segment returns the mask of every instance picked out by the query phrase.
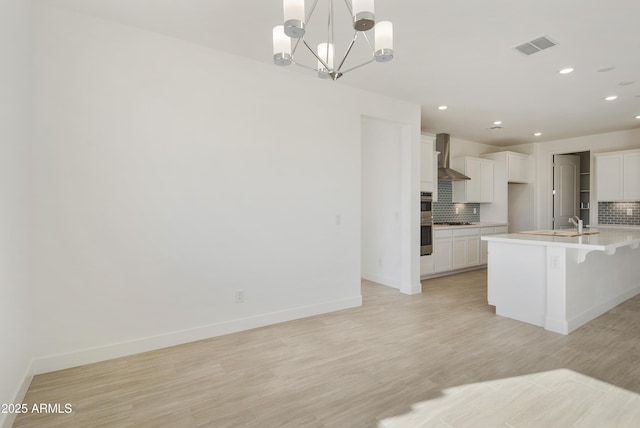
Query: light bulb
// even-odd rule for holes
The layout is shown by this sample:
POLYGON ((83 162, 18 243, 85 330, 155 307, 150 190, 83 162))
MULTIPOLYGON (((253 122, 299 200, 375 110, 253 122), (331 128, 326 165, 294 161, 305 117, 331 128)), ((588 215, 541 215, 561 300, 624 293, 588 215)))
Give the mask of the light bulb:
POLYGON ((393 24, 388 21, 383 21, 375 24, 375 59, 379 62, 387 62, 393 59, 393 24))
POLYGON ((318 44, 317 55, 326 63, 329 69, 325 68, 321 61, 318 60, 318 73, 319 77, 324 78, 330 78, 329 73, 333 72, 334 54, 334 48, 333 44, 323 43, 318 44))
POLYGON ((273 53, 274 63, 277 65, 282 65, 282 66, 291 64, 291 39, 285 34, 284 30, 284 26, 280 25, 273 28, 273 53))

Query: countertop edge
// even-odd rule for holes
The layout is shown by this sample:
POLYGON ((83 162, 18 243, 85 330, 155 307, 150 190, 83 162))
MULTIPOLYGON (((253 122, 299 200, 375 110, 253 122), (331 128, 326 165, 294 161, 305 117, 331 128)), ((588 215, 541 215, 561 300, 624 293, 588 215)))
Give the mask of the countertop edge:
POLYGON ((640 225, 634 225, 614 224, 601 224, 597 225, 591 225, 588 227, 595 229, 623 229, 636 230, 640 230, 640 225))
POLYGON ((509 225, 507 223, 491 222, 478 222, 468 225, 438 225, 434 224, 433 227, 439 229, 454 229, 471 228, 494 227, 505 227, 509 225))
POLYGON ((607 235, 621 235, 612 237, 613 242, 606 244, 594 244, 578 242, 584 237, 559 237, 545 236, 527 235, 514 233, 482 236, 481 240, 523 245, 533 245, 555 247, 571 248, 581 250, 586 250, 607 251, 622 247, 638 245, 640 242, 640 230, 636 229, 625 229, 617 228, 608 230, 611 233, 601 232, 600 236, 607 235), (627 235, 623 237, 620 233, 623 231, 631 232, 632 236, 627 235))

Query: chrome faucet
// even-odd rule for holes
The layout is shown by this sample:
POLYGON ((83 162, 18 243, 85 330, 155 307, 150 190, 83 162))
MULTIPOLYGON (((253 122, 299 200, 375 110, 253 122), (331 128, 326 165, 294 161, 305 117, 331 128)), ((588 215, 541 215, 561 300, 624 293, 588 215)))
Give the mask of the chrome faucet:
POLYGON ((569 218, 569 222, 573 224, 576 228, 576 229, 579 234, 583 233, 583 220, 581 220, 578 216, 574 216, 569 218))

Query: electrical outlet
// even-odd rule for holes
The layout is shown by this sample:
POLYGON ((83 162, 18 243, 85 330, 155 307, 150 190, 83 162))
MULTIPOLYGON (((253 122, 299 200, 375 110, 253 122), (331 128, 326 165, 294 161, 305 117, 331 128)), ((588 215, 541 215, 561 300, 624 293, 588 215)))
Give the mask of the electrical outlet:
POLYGON ((455 209, 455 214, 459 214, 459 209, 457 206, 455 209))
POLYGON ((627 216, 632 216, 633 214, 633 209, 629 208, 626 211, 627 216))
POLYGON ((477 208, 473 208, 473 214, 477 214, 477 208))
POLYGON ((236 290, 235 297, 236 304, 237 303, 244 303, 244 291, 242 290, 236 290))

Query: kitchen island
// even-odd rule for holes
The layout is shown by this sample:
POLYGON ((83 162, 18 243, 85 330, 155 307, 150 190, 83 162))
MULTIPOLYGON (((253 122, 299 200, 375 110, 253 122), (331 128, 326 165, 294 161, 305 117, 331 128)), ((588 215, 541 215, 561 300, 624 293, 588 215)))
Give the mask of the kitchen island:
POLYGON ((594 234, 571 237, 514 233, 508 234, 483 236, 481 240, 488 241, 488 303, 496 307, 496 314, 543 327, 548 330, 563 334, 568 334, 593 319, 640 293, 640 229, 586 229, 594 234))

